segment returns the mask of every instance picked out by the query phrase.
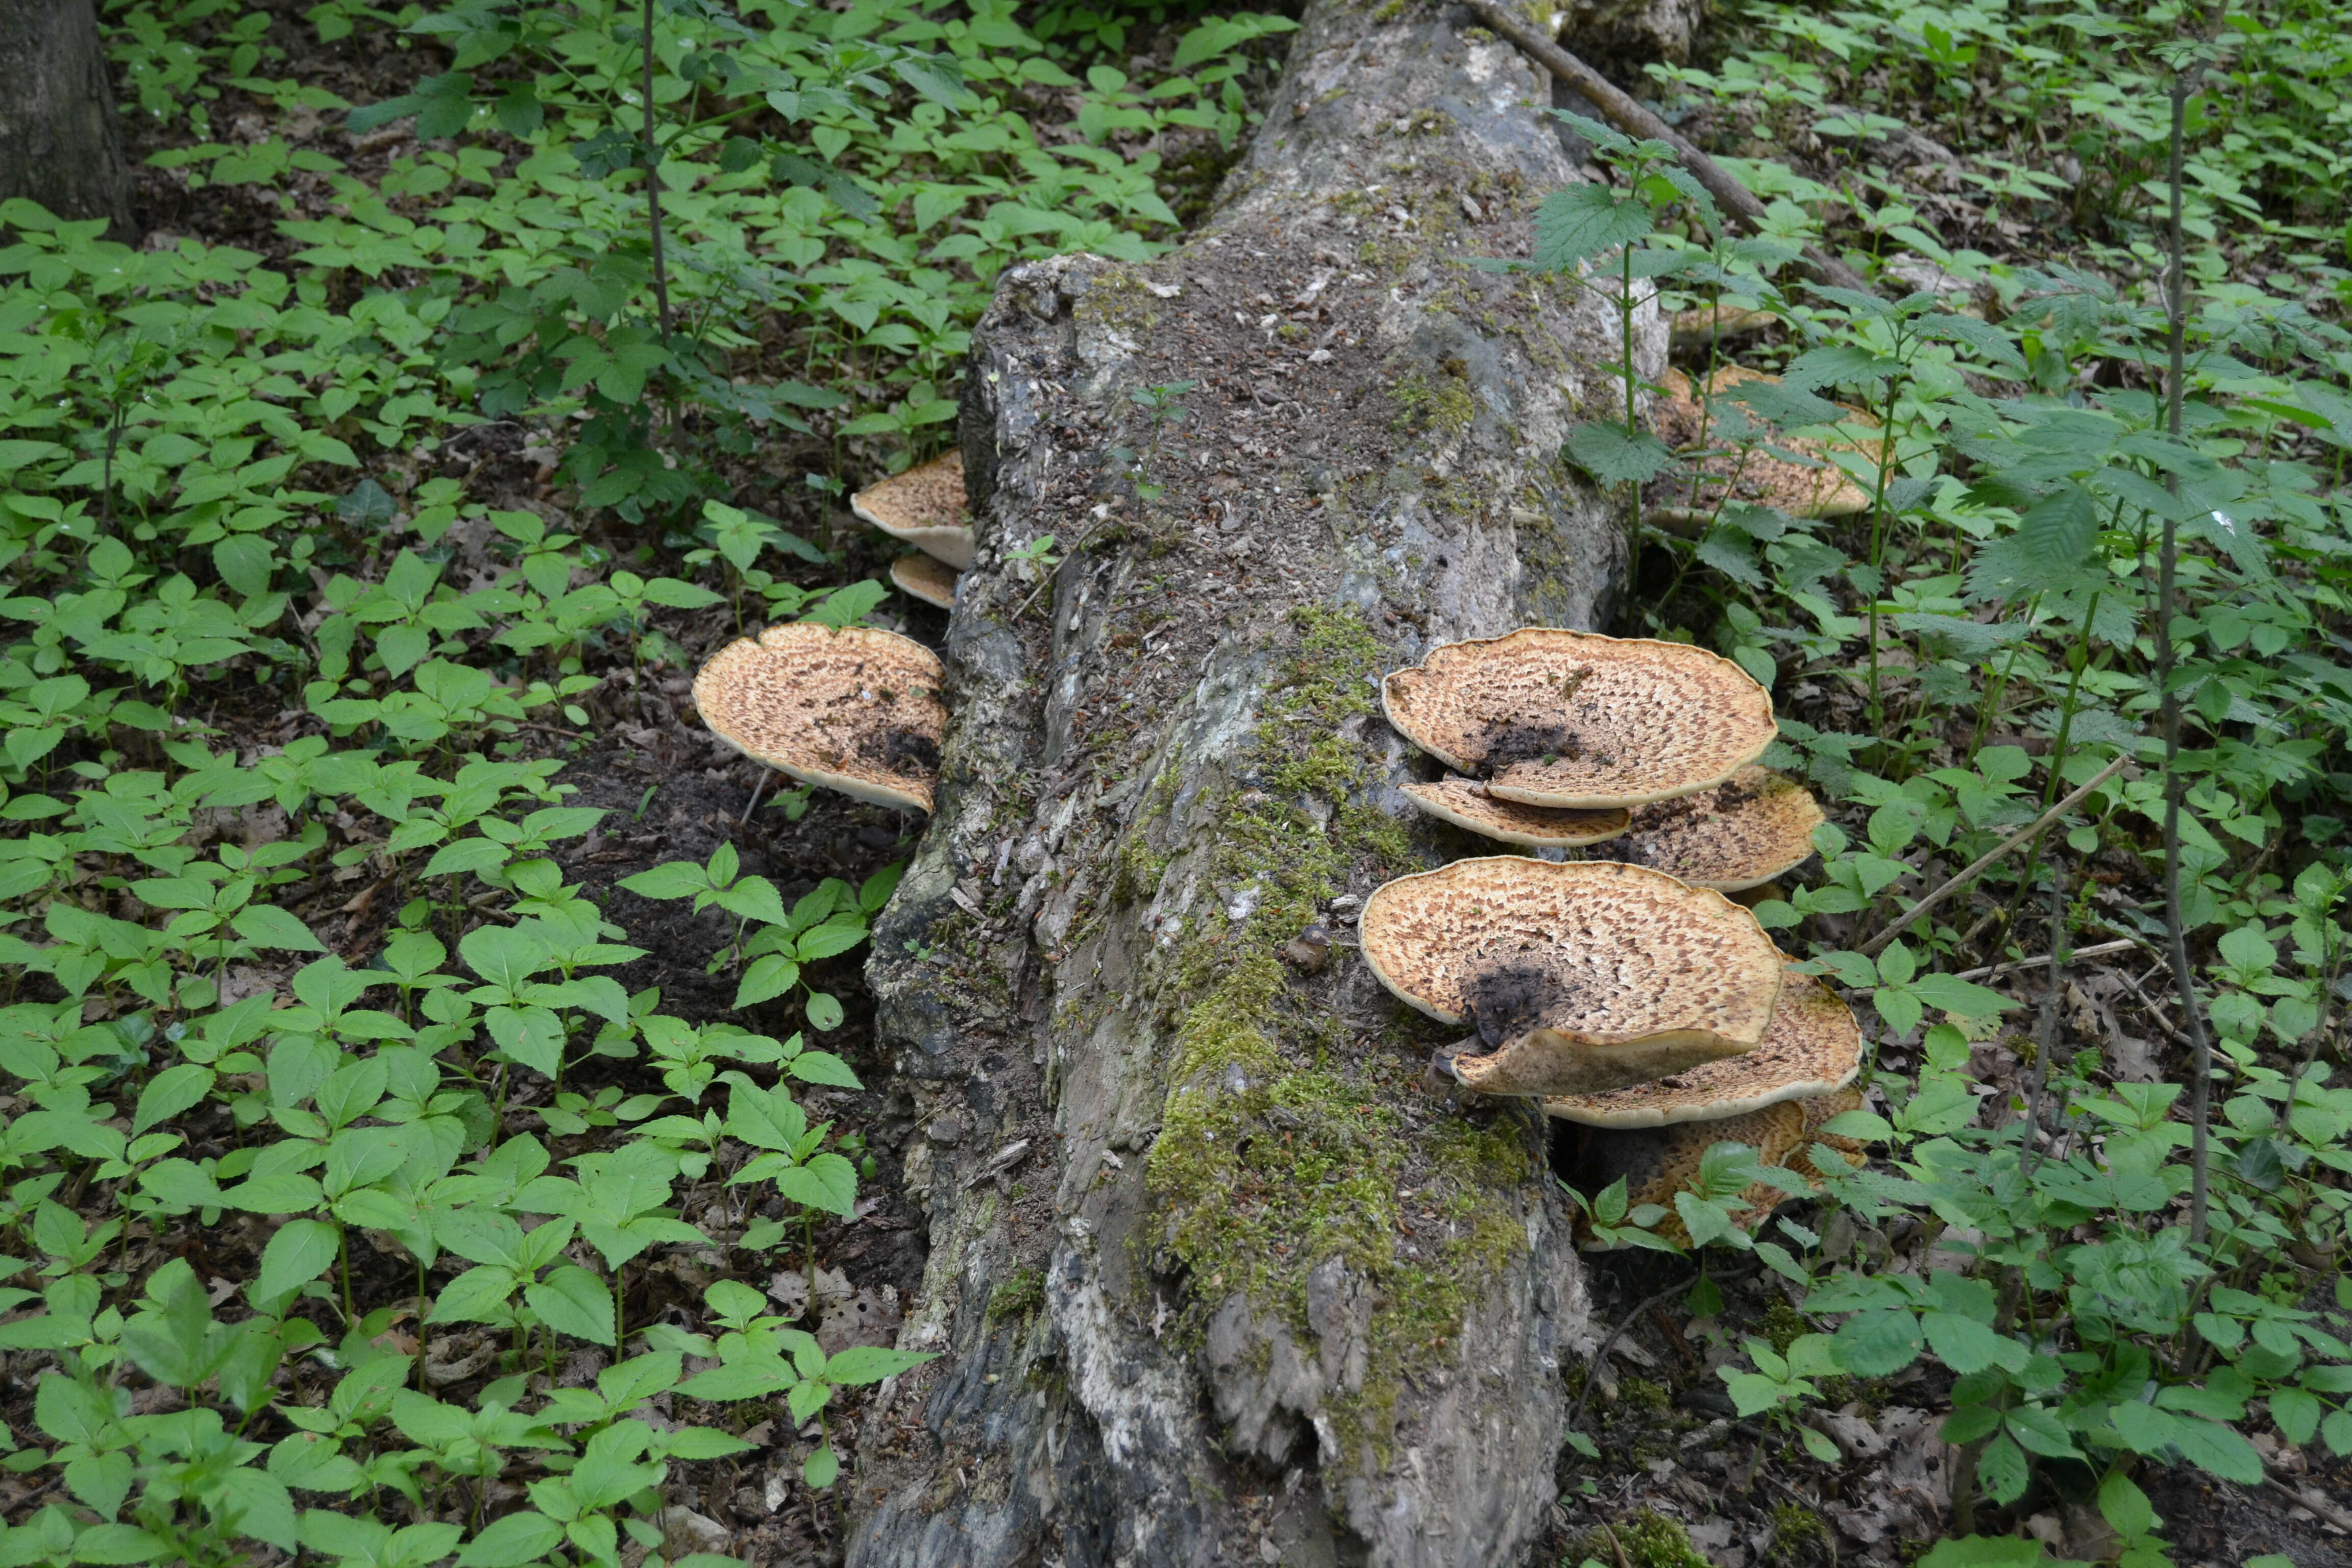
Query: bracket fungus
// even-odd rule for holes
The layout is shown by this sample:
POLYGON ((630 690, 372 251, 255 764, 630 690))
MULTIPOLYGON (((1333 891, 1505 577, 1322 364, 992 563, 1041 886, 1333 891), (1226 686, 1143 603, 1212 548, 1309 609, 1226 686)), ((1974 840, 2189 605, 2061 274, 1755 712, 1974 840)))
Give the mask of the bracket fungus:
MULTIPOLYGON (((1826 1173, 1815 1163, 1815 1149, 1825 1145, 1852 1169, 1864 1163, 1864 1143, 1859 1140, 1823 1131, 1824 1125, 1839 1114, 1863 1107, 1862 1093, 1849 1087, 1826 1095, 1785 1100, 1743 1115, 1637 1131, 1581 1128, 1574 1153, 1572 1184, 1584 1193, 1599 1192, 1622 1177, 1625 1182, 1629 1211, 1649 1203, 1668 1210, 1654 1229, 1657 1236, 1687 1247, 1690 1236, 1674 1203, 1676 1193, 1700 1190, 1703 1157, 1717 1142, 1738 1142, 1755 1149, 1760 1164, 1783 1170, 1815 1186, 1826 1173)), ((1733 1221, 1750 1232, 1790 1194, 1770 1181, 1757 1181, 1731 1202, 1733 1221)))
POLYGON ((1582 847, 1613 839, 1628 832, 1633 817, 1623 809, 1591 810, 1553 809, 1496 798, 1477 781, 1450 774, 1438 782, 1406 784, 1402 792, 1423 812, 1483 837, 1504 842, 1539 847, 1582 847))
POLYGON ((1391 673, 1382 683, 1383 710, 1396 731, 1461 774, 1485 775, 1487 793, 1500 799, 1556 809, 1608 810, 1671 799, 1720 785, 1762 753, 1776 733, 1770 694, 1736 663, 1692 645, 1527 626, 1502 637, 1439 646, 1421 664, 1391 673))
POLYGON ((956 587, 961 574, 930 554, 918 553, 900 557, 892 563, 889 573, 894 585, 906 595, 945 610, 952 610, 956 587))
POLYGON ((704 723, 715 735, 746 754, 800 781, 836 790, 866 802, 930 811, 948 715, 940 692, 945 672, 940 659, 920 643, 871 627, 835 628, 804 622, 767 627, 757 639, 738 639, 715 654, 697 675, 693 693, 704 723))
POLYGON ((1827 818, 1811 793, 1788 777, 1751 763, 1712 790, 1639 807, 1633 812, 1630 831, 1618 851, 1625 860, 1668 873, 1693 886, 1733 893, 1759 887, 1801 864, 1814 853, 1811 835, 1827 818))
POLYGON ((1751 913, 1715 892, 1693 889, 1663 873, 1613 862, 1554 863, 1513 857, 1470 858, 1391 881, 1367 899, 1360 921, 1362 955, 1384 985, 1407 1005, 1444 1023, 1474 1022, 1491 1054, 1458 1054, 1447 1065, 1459 1082, 1482 1093, 1538 1096, 1594 1093, 1654 1079, 1753 1049, 1763 1039, 1781 984, 1782 959, 1751 913))
MULTIPOLYGON (((1728 364, 1697 385, 1671 367, 1662 374, 1663 394, 1653 405, 1652 421, 1659 438, 1679 452, 1697 454, 1685 473, 1663 479, 1645 502, 1644 520, 1675 532, 1706 525, 1726 500, 1769 506, 1797 518, 1832 518, 1865 511, 1870 497, 1827 457, 1832 450, 1864 450, 1852 444, 1759 432, 1745 448, 1727 445, 1719 433, 1732 425, 1724 413, 1702 407, 1701 395, 1719 400, 1742 383, 1778 383, 1778 376, 1728 364)), ((1848 422, 1876 424, 1870 416, 1842 409, 1848 422)), ((1735 415, 1743 431, 1750 421, 1735 415)))
POLYGON ((855 493, 850 503, 854 514, 893 537, 911 544, 959 572, 970 567, 975 552, 975 535, 969 521, 961 451, 952 451, 855 493))
POLYGON ((1545 1098, 1541 1110, 1553 1118, 1601 1128, 1636 1129, 1714 1121, 1759 1111, 1783 1101, 1831 1094, 1848 1086, 1859 1072, 1864 1046, 1860 1027, 1847 1005, 1820 978, 1784 970, 1782 986, 1762 1040, 1754 1049, 1650 1081, 1597 1094, 1545 1098))

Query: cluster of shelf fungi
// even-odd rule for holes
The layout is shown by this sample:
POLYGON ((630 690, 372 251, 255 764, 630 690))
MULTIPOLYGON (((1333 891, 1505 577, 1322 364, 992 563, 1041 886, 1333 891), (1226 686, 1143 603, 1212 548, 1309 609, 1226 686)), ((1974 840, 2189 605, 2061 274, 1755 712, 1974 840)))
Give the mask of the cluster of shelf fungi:
MULTIPOLYGON (((1383 709, 1396 731, 1449 771, 1404 791, 1421 811, 1505 846, 1611 857, 1560 860, 1507 853, 1465 858, 1386 883, 1365 900, 1360 921, 1361 956, 1393 995, 1425 1016, 1476 1033, 1438 1055, 1439 1068, 1472 1095, 1517 1098, 1572 1126, 1570 1179, 1588 1195, 1623 1177, 1630 1205, 1660 1205, 1659 1235, 1683 1238, 1675 1194, 1696 1188, 1706 1151, 1726 1140, 1755 1148, 1761 1161, 1811 1181, 1826 1153, 1860 1164, 1861 1144, 1823 1131, 1825 1122, 1858 1105, 1863 1038, 1850 1009, 1819 979, 1797 971, 1745 905, 1811 855, 1822 808, 1803 787, 1757 763, 1776 734, 1769 693, 1735 663, 1691 645, 1531 626, 1497 637, 1444 645, 1382 681, 1383 709)), ((896 807, 931 811, 947 719, 940 659, 918 642, 881 629, 780 625, 721 648, 698 674, 694 695, 707 727, 745 754, 795 779, 896 807)), ((958 457, 950 454, 853 497, 856 514, 918 549, 891 571, 901 590, 945 608, 973 553, 958 457)), ((1784 1197, 1780 1185, 1759 1181, 1735 1202, 1735 1220, 1752 1228, 1784 1197)), ((1770 486, 1799 482, 1767 468, 1748 475, 1770 486)), ((1826 489, 1807 510, 1841 500, 1826 489)))

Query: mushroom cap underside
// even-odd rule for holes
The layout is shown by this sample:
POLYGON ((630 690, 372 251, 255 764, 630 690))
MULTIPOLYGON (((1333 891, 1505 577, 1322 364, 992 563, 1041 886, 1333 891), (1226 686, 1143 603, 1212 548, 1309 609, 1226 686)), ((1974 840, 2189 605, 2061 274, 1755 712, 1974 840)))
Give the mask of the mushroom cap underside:
POLYGON ((1625 809, 1590 810, 1553 809, 1495 798, 1480 782, 1451 773, 1439 781, 1404 784, 1403 793, 1423 812, 1487 838, 1531 847, 1584 847, 1614 839, 1627 832, 1633 819, 1625 809))
POLYGON ((919 552, 896 559, 889 567, 893 585, 911 596, 944 610, 952 610, 956 587, 961 574, 930 554, 919 552))
POLYGON ((969 523, 961 451, 953 451, 854 493, 850 504, 854 514, 893 537, 911 544, 959 572, 971 566, 976 545, 974 531, 969 523))
POLYGON ((872 627, 832 628, 810 622, 768 627, 757 639, 741 638, 719 650, 696 676, 695 699, 705 724, 714 734, 751 757, 800 780, 877 804, 930 811, 948 714, 940 693, 944 670, 935 654, 908 638, 872 627))
POLYGON ((1624 639, 1556 628, 1526 627, 1500 637, 1444 645, 1432 650, 1422 664, 1391 673, 1382 683, 1383 710, 1398 731, 1460 773, 1484 776, 1488 794, 1499 799, 1557 809, 1603 810, 1647 804, 1715 787, 1762 753, 1776 733, 1769 693, 1737 664, 1692 645, 1645 639, 1624 639))
POLYGON ((1754 1113, 1785 1101, 1832 1094, 1851 1083, 1859 1072, 1864 1047, 1859 1026, 1848 1006, 1818 977, 1784 970, 1783 984, 1762 1041, 1751 1050, 1606 1092, 1546 1097, 1540 1107, 1549 1117, 1595 1127, 1631 1130, 1717 1121, 1754 1113))
POLYGON ((1515 857, 1470 858, 1390 882, 1369 897, 1360 920, 1362 955, 1384 984, 1405 1004, 1444 1023, 1474 1021, 1486 1041, 1504 1047, 1490 1056, 1456 1058, 1455 1076, 1487 1093, 1591 1092, 1602 1087, 1587 1075, 1562 1082, 1541 1072, 1566 1073, 1580 1055, 1595 1068, 1610 1060, 1636 1063, 1651 1077, 1754 1047, 1762 1038, 1781 984, 1781 958, 1751 913, 1713 891, 1692 889, 1662 873, 1615 862, 1553 863, 1515 857))

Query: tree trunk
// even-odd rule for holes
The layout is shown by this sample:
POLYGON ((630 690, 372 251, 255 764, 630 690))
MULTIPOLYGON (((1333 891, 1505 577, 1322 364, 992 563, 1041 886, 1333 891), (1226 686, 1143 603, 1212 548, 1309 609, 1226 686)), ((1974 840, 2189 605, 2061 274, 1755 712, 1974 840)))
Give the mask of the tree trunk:
POLYGON ((128 242, 137 238, 130 205, 130 178, 92 0, 0 0, 0 199, 27 197, 63 219, 107 218, 110 237, 128 242))
MULTIPOLYGON (((1475 258, 1526 257, 1535 205, 1578 177, 1543 112, 1550 85, 1461 11, 1314 0, 1265 124, 1201 232, 1150 266, 1070 256, 1009 270, 974 338, 961 433, 981 545, 949 627, 951 729, 940 810, 877 931, 869 972, 913 1111, 905 1176, 930 1216, 929 1269, 900 1342, 941 1356, 876 1399, 859 1433, 852 1564, 1513 1563, 1547 1519, 1564 1416, 1560 1355, 1587 1342, 1582 1279, 1537 1130, 1526 1117, 1458 1109, 1425 1075, 1440 1030, 1395 1005, 1354 952, 1353 909, 1385 879, 1482 847, 1414 816, 1395 785, 1428 767, 1381 720, 1376 679, 1435 644, 1529 624, 1601 625, 1627 554, 1622 511, 1557 458, 1572 422, 1622 409, 1616 304, 1563 280, 1477 269, 1475 258), (1021 552, 1051 534, 1062 562, 1046 584, 1021 552)), ((1664 331, 1646 307, 1635 332, 1647 374, 1659 368, 1664 331)))

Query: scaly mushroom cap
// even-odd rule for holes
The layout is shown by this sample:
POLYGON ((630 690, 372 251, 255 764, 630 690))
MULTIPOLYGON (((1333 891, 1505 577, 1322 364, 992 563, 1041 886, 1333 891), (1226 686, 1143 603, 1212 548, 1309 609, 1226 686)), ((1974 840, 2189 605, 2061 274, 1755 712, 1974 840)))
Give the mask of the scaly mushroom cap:
POLYGON ((901 557, 892 563, 890 574, 894 584, 903 593, 944 610, 952 610, 956 587, 961 574, 931 555, 919 553, 901 557))
POLYGON ((1423 811, 1479 835, 1505 842, 1535 847, 1582 847, 1611 840, 1627 832, 1632 817, 1622 809, 1590 811, 1549 809, 1495 798, 1479 782, 1451 774, 1436 783, 1405 784, 1402 791, 1423 811))
MULTIPOLYGON (((1719 451, 1718 419, 1708 417, 1690 380, 1670 367, 1660 377, 1664 392, 1653 405, 1652 424, 1661 439, 1678 451, 1700 447, 1696 476, 1669 477, 1645 501, 1645 515, 1670 528, 1706 518, 1727 499, 1769 506, 1796 518, 1825 518, 1849 515, 1867 510, 1871 500, 1853 479, 1825 458, 1828 450, 1858 450, 1852 443, 1825 443, 1809 438, 1772 437, 1769 444, 1806 461, 1774 455, 1759 447, 1719 451)), ((1744 382, 1777 383, 1778 377, 1739 366, 1724 366, 1703 387, 1708 396, 1720 396, 1744 382)))
POLYGON ((1664 871, 1695 886, 1732 893, 1761 886, 1805 861, 1813 852, 1811 833, 1827 819, 1816 800, 1801 784, 1759 765, 1749 764, 1711 791, 1635 808, 1630 833, 1619 852, 1625 860, 1664 871))
POLYGON ((850 498, 853 513, 893 537, 910 543, 959 572, 971 566, 975 548, 974 531, 966 519, 967 505, 961 451, 953 451, 856 492, 850 498))
POLYGON ((1721 784, 1762 752, 1776 732, 1769 693, 1736 664, 1692 645, 1529 626, 1496 638, 1446 644, 1432 650, 1421 665, 1393 672, 1381 684, 1388 721, 1414 743, 1464 774, 1486 774, 1487 793, 1500 799, 1557 809, 1604 810, 1675 798, 1721 784))
POLYGON ((1645 868, 1611 862, 1551 863, 1513 857, 1470 858, 1390 882, 1368 898, 1360 921, 1362 954, 1384 984, 1405 1004, 1445 1023, 1474 1020, 1494 1054, 1456 1057, 1450 1068, 1464 1085, 1486 1093, 1548 1095, 1594 1093, 1654 1079, 1751 1049, 1764 1036, 1781 982, 1781 958, 1751 913, 1723 898, 1645 868))
POLYGON ((1602 1094, 1546 1098, 1541 1106, 1548 1116, 1596 1127, 1621 1129, 1652 1128, 1743 1116, 1790 1100, 1831 1094, 1851 1083, 1860 1068, 1864 1043, 1850 1008, 1819 978, 1785 970, 1781 991, 1762 1040, 1752 1051, 1602 1094))
MULTIPOLYGON (((1812 1155, 1815 1144, 1827 1144, 1853 1169, 1866 1163, 1861 1140, 1822 1133, 1822 1125, 1843 1112, 1863 1107, 1861 1091, 1849 1088, 1827 1095, 1783 1101, 1763 1110, 1720 1120, 1687 1122, 1654 1131, 1586 1130, 1580 1132, 1573 1184, 1589 1194, 1598 1193, 1622 1175, 1627 1182, 1628 1211, 1645 1204, 1660 1205, 1669 1212, 1654 1227, 1655 1234, 1687 1247, 1689 1232, 1673 1205, 1675 1193, 1699 1190, 1702 1158, 1718 1142, 1745 1143, 1757 1151, 1761 1163, 1790 1171, 1816 1187, 1826 1173, 1816 1167, 1812 1155)), ((1769 1183, 1758 1182, 1735 1200, 1732 1218, 1750 1233, 1789 1195, 1769 1183)))
POLYGON ((1769 310, 1743 309, 1727 304, 1688 309, 1673 317, 1670 331, 1671 346, 1679 349, 1750 333, 1773 325, 1779 319, 1769 310))
POLYGON ((697 675, 693 693, 704 723, 714 734, 743 752, 801 781, 840 791, 864 801, 930 811, 948 714, 940 695, 944 668, 933 653, 909 639, 880 629, 799 623, 767 627, 757 639, 740 639, 719 651, 697 675))

